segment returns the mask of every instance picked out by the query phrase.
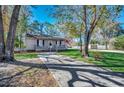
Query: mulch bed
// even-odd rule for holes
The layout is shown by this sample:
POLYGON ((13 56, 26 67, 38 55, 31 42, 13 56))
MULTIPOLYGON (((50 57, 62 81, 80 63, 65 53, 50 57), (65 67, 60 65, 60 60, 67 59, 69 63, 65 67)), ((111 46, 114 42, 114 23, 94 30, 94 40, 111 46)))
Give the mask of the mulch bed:
MULTIPOLYGON (((5 67, 2 63, 1 67, 2 66, 4 67, 0 68, 0 87, 58 87, 58 85, 56 81, 53 77, 51 73, 50 73, 48 69, 45 69, 41 67, 40 69, 38 66, 38 68, 34 66, 32 66, 34 67, 30 66, 19 65, 11 64, 6 65, 5 63, 5 67)), ((40 64, 38 65, 42 64, 41 60, 37 58, 29 60, 19 60, 23 63, 29 63, 32 64, 30 63, 40 64)))

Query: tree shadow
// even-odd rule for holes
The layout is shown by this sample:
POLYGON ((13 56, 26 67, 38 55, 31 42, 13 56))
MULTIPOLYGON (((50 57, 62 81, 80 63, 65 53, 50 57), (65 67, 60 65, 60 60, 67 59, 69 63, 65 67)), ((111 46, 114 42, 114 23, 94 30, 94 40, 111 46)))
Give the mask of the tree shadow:
POLYGON ((114 58, 104 58, 108 60, 119 61, 124 61, 124 59, 114 58))
MULTIPOLYGON (((26 72, 32 69, 32 67, 31 67, 29 68, 28 68, 22 71, 16 73, 16 74, 9 76, 7 74, 7 77, 0 78, 0 87, 7 87, 11 86, 11 81, 12 79, 21 75, 25 72, 26 72)), ((2 76, 5 76, 5 73, 3 73, 2 76)))
MULTIPOLYGON (((105 86, 104 81, 100 81, 103 82, 103 83, 98 82, 96 82, 96 79, 90 78, 92 77, 83 74, 79 75, 78 72, 82 72, 81 73, 83 72, 88 73, 94 76, 101 78, 103 80, 108 81, 108 83, 110 82, 115 85, 120 86, 124 86, 124 76, 124 72, 112 72, 103 70, 103 71, 98 70, 89 68, 92 67, 98 67, 98 66, 92 65, 84 65, 80 64, 82 65, 78 64, 80 65, 73 64, 56 64, 48 62, 49 61, 51 61, 48 59, 53 59, 61 62, 62 63, 63 60, 62 60, 58 58, 51 58, 47 57, 47 62, 44 64, 31 63, 27 62, 23 62, 19 61, 15 62, 8 62, 8 64, 11 64, 16 65, 29 67, 34 68, 49 69, 47 68, 52 69, 64 71, 66 71, 70 73, 71 75, 71 79, 67 81, 69 87, 73 87, 75 82, 78 81, 82 82, 83 83, 87 83, 94 87, 96 86, 103 87, 107 86, 106 84, 105 86), (120 79, 123 80, 123 82, 118 80, 118 78, 122 78, 120 79), (110 78, 112 77, 116 77, 116 79, 110 78), (80 78, 81 77, 83 78, 80 78)), ((101 68, 103 66, 101 65, 100 65, 101 68)), ((13 76, 9 77, 12 78, 13 76)), ((4 79, 5 78, 1 79, 4 80, 4 79)), ((17 75, 13 75, 15 76, 17 75)))
POLYGON ((124 64, 120 63, 117 61, 105 60, 101 61, 103 63, 104 62, 105 65, 97 65, 100 67, 124 67, 124 64))

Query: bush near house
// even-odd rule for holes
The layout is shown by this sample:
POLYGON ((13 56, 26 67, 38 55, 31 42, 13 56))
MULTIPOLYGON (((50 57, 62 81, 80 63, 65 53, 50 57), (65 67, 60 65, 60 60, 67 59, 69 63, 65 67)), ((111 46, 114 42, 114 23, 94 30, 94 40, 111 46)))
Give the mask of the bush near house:
POLYGON ((119 37, 115 38, 114 44, 114 48, 120 50, 124 50, 124 35, 120 36, 117 36, 119 37))

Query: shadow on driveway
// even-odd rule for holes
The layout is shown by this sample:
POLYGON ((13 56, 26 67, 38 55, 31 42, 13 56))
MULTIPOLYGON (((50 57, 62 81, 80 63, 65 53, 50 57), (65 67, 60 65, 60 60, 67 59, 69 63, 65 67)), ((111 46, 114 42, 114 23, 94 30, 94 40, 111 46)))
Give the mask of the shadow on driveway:
MULTIPOLYGON (((83 83, 88 83, 92 86, 94 87, 97 86, 102 87, 106 87, 106 85, 102 84, 97 82, 97 83, 92 79, 90 79, 90 78, 86 76, 81 74, 81 75, 76 72, 80 72, 78 71, 82 72, 86 72, 101 78, 110 82, 118 86, 122 86, 120 87, 124 86, 124 76, 124 72, 114 72, 104 71, 94 70, 89 68, 88 70, 88 68, 86 69, 83 67, 97 67, 94 65, 83 65, 67 64, 52 64, 52 63, 50 64, 46 63, 48 64, 43 64, 31 63, 27 62, 27 63, 25 62, 18 61, 14 62, 8 62, 8 64, 11 64, 21 66, 30 67, 30 68, 26 70, 26 71, 31 69, 32 68, 39 68, 46 69, 50 68, 48 69, 53 69, 57 70, 66 71, 70 73, 72 78, 68 81, 67 80, 68 86, 73 87, 75 82, 78 81, 85 82, 83 83), (116 76, 117 78, 116 80, 112 78, 111 78, 112 76, 116 76), (123 82, 118 81, 118 78, 121 78, 123 81, 123 82), (79 76, 84 78, 85 79, 79 78, 79 77, 79 76), (106 76, 108 75, 110 76, 110 78, 106 76)), ((25 72, 25 71, 18 73, 12 76, 5 78, 1 78, 0 81, 1 82, 4 80, 13 78, 14 77, 25 72)), ((57 60, 61 62, 63 61, 58 58, 55 59, 54 57, 54 60, 57 60)), ((49 59, 52 59, 48 57, 47 56, 47 61, 49 61, 49 59)), ((103 80, 102 82, 104 82, 103 80)))

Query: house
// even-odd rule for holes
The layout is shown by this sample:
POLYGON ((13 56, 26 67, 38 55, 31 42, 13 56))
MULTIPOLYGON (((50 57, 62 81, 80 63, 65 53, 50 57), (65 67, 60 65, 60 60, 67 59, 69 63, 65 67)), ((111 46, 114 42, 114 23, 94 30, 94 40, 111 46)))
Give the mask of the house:
POLYGON ((59 37, 55 36, 45 35, 40 35, 26 34, 24 39, 23 40, 24 44, 26 48, 24 49, 27 51, 53 51, 66 50, 68 48, 69 44, 68 45, 68 40, 67 40, 64 38, 59 37))

